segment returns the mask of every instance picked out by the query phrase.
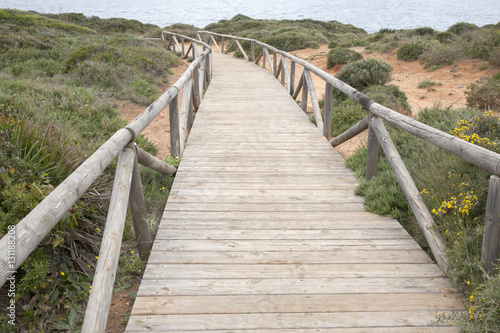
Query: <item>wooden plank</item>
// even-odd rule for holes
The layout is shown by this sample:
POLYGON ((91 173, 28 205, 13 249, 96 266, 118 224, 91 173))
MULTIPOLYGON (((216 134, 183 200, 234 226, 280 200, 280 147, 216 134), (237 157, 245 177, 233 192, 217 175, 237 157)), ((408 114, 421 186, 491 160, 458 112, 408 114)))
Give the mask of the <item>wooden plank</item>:
POLYGON ((234 240, 251 239, 255 240, 260 239, 301 239, 305 240, 316 239, 332 239, 336 240, 357 239, 388 239, 399 238, 406 239, 411 238, 403 228, 384 230, 375 229, 369 230, 332 230, 328 229, 314 230, 302 230, 284 229, 269 231, 271 230, 232 230, 222 229, 188 230, 159 228, 157 235, 157 239, 189 239, 193 240, 218 239, 229 239, 234 240))
MULTIPOLYGON (((371 333, 458 333, 458 328, 448 326, 432 327, 417 326, 419 327, 370 327, 369 329, 371 333)), ((333 333, 337 332, 352 333, 366 333, 367 328, 346 328, 328 328, 300 329, 301 333, 333 333)), ((289 329, 275 328, 270 330, 265 329, 251 330, 252 333, 277 333, 297 332, 297 329, 289 329)), ((220 330, 203 330, 204 333, 220 333, 220 330)), ((191 333, 194 331, 176 330, 179 333, 191 333)), ((231 330, 231 332, 250 332, 247 330, 231 330)), ((135 333, 144 332, 135 330, 131 331, 127 330, 127 332, 135 333)), ((172 331, 160 330, 155 330, 155 332, 170 332, 172 331)))
POLYGON ((165 283, 171 279, 204 279, 208 278, 215 279, 283 279, 324 278, 349 279, 370 278, 377 279, 392 278, 442 278, 443 274, 434 263, 420 264, 321 264, 282 264, 278 265, 262 264, 243 264, 235 263, 233 264, 161 264, 149 265, 144 280, 153 280, 141 286, 140 292, 146 296, 154 296, 163 293, 159 287, 159 283, 165 283))
POLYGON ((337 313, 278 314, 271 313, 261 314, 224 314, 202 315, 187 315, 134 316, 130 318, 129 324, 130 330, 140 330, 144 332, 149 332, 154 330, 175 331, 180 331, 185 329, 198 330, 242 330, 265 329, 273 330, 278 329, 304 329, 329 327, 344 328, 364 327, 366 333, 366 328, 376 327, 411 326, 419 326, 434 325, 437 315, 450 316, 451 312, 420 311, 422 312, 367 312, 351 313, 347 312, 337 313))
POLYGON ((142 299, 134 307, 133 315, 161 315, 184 314, 224 314, 228 313, 237 314, 264 313, 310 313, 319 312, 323 313, 344 312, 378 312, 381 308, 387 311, 449 311, 458 310, 457 305, 462 299, 457 294, 450 296, 442 294, 437 295, 431 294, 388 294, 381 298, 379 294, 347 294, 348 303, 345 298, 334 298, 329 295, 258 295, 199 296, 195 297, 189 296, 172 296, 146 297, 142 299))
MULTIPOLYGON (((152 254, 151 260, 161 260, 164 256, 168 256, 168 251, 201 251, 208 250, 214 252, 251 252, 257 249, 261 251, 268 252, 291 251, 295 252, 328 251, 338 251, 343 254, 347 249, 352 250, 368 251, 391 250, 419 250, 420 248, 417 243, 409 239, 401 238, 394 239, 343 239, 339 240, 323 239, 317 240, 305 239, 301 240, 293 239, 267 239, 235 240, 231 239, 217 240, 212 239, 192 241, 191 239, 184 240, 170 239, 167 241, 159 243, 155 248, 155 253, 152 254)), ((191 225, 187 226, 192 230, 207 228, 206 222, 197 228, 191 225)), ((169 235, 169 228, 163 234, 169 235)), ((220 227, 216 224, 214 228, 220 227)))
POLYGON ((351 279, 337 278, 306 278, 296 279, 279 278, 275 279, 223 279, 219 278, 215 279, 208 278, 202 279, 169 279, 164 282, 165 287, 160 289, 156 280, 144 281, 144 288, 156 288, 159 295, 253 295, 257 294, 266 295, 274 295, 292 293, 297 295, 310 294, 344 294, 348 291, 354 294, 380 294, 403 293, 421 293, 436 294, 449 293, 453 291, 446 278, 369 278, 355 278, 351 279))

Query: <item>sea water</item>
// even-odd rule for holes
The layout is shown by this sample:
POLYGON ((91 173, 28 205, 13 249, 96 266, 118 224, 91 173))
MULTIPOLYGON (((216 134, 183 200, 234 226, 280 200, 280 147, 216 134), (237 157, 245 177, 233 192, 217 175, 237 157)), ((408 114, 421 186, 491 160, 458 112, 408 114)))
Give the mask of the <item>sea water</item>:
POLYGON ((117 17, 138 20, 144 23, 150 23, 163 27, 176 23, 186 23, 202 28, 209 24, 224 19, 230 19, 239 13, 257 19, 312 19, 324 21, 334 20, 362 28, 371 34, 383 28, 406 29, 428 26, 441 31, 458 22, 467 22, 482 26, 488 24, 497 24, 500 20, 500 0, 336 0, 140 0, 0 0, 0 8, 6 8, 36 11, 42 13, 82 13, 88 16, 97 16, 101 18, 117 17))

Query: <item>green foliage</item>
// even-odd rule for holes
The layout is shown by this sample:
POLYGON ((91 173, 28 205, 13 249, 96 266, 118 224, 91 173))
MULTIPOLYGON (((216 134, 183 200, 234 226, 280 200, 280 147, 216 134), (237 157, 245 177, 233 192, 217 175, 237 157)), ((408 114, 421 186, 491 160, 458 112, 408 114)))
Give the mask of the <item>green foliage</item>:
MULTIPOLYGON (((174 66, 178 61, 160 45, 136 36, 123 34, 122 31, 149 31, 147 26, 123 19, 102 20, 95 18, 88 19, 80 14, 43 15, 18 11, 0 10, 0 137, 0 233, 5 234, 8 226, 15 225, 116 131, 126 124, 113 106, 117 102, 115 98, 123 98, 145 104, 153 100, 158 94, 158 86, 166 83, 169 66, 174 66), (101 34, 80 25, 84 23, 101 34), (103 31, 113 32, 106 36, 103 31)), ((80 198, 18 270, 16 291, 20 331, 78 331, 81 325, 106 217, 115 164, 111 164, 80 198)), ((165 203, 172 177, 145 174, 143 183, 151 184, 153 178, 166 189, 158 189, 146 199, 151 209, 149 217, 152 224, 165 203)), ((134 257, 124 260, 120 275, 129 276, 144 266, 134 257)), ((140 135, 136 141, 141 147, 154 154, 157 148, 140 135)), ((3 316, 0 322, 0 329, 10 329, 3 316)))
POLYGON ((429 68, 433 66, 437 66, 450 65, 458 59, 463 58, 465 54, 465 50, 464 46, 460 43, 451 43, 447 44, 435 43, 431 43, 424 51, 419 57, 421 62, 425 68, 429 68))
POLYGON ((362 58, 361 54, 349 49, 340 47, 338 47, 329 51, 327 57, 327 68, 331 68, 338 64, 345 64, 349 62, 359 60, 362 58))
MULTIPOLYGON (((205 29, 216 33, 236 35, 242 37, 253 38, 282 50, 288 51, 310 47, 317 48, 319 44, 326 43, 333 39, 337 39, 337 34, 365 34, 366 32, 362 29, 357 28, 351 25, 342 24, 336 21, 323 22, 308 19, 300 20, 257 20, 240 14, 229 20, 221 20, 216 23, 209 24, 205 29)), ((241 45, 247 50, 249 50, 249 46, 244 43, 241 45)))
POLYGON ((422 81, 418 84, 418 88, 428 88, 435 85, 436 83, 437 82, 433 81, 427 79, 422 81))
MULTIPOLYGON (((332 136, 336 136, 342 133, 367 116, 366 111, 357 103, 350 99, 336 102, 332 110, 332 136)), ((411 108, 407 101, 407 95, 395 85, 375 85, 369 87, 362 92, 376 102, 387 107, 402 113, 411 114, 411 108)))
POLYGON ((382 60, 372 58, 368 59, 351 62, 345 65, 336 76, 340 80, 358 90, 362 90, 371 85, 381 85, 389 81, 391 72, 393 70, 391 66, 382 60))
POLYGON ((0 24, 5 25, 14 25, 22 27, 34 33, 38 29, 55 29, 69 33, 88 34, 94 34, 94 32, 90 29, 76 25, 64 23, 57 20, 49 19, 36 14, 29 13, 16 10, 4 9, 0 9, 0 24))
POLYGON ((457 35, 463 35, 464 33, 478 29, 477 25, 469 23, 464 22, 460 22, 450 26, 447 30, 447 32, 457 35))
POLYGON ((102 19, 96 16, 93 16, 89 18, 80 13, 64 13, 62 14, 49 14, 45 16, 61 21, 68 22, 82 27, 86 27, 96 31, 101 34, 125 33, 142 34, 152 31, 159 28, 158 26, 150 24, 144 24, 136 20, 125 19, 121 18, 116 18, 102 19))
POLYGON ((419 58, 425 51, 428 47, 428 43, 424 39, 420 38, 416 38, 404 44, 398 49, 397 53, 397 57, 399 60, 410 61, 418 60, 419 58))
POLYGON ((441 43, 450 43, 456 39, 456 35, 450 32, 439 32, 433 37, 441 43))
POLYGON ((419 36, 432 36, 436 34, 436 31, 433 29, 429 27, 420 27, 412 30, 413 34, 419 36))
POLYGON ((483 77, 477 81, 468 86, 466 92, 465 91, 466 96, 467 104, 470 107, 478 108, 483 110, 498 109, 500 106, 500 80, 496 79, 492 77, 487 78, 483 77))

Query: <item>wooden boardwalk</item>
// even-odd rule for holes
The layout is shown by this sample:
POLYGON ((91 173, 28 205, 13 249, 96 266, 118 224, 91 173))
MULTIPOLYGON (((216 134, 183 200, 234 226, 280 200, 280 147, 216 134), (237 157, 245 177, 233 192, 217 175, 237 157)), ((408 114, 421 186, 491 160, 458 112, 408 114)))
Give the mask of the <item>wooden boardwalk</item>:
POLYGON ((127 332, 184 332, 191 331, 220 332, 250 331, 255 333, 270 332, 457 332, 456 328, 437 323, 439 316, 465 310, 460 296, 451 288, 439 269, 396 220, 365 212, 362 198, 353 195, 357 181, 342 159, 272 75, 249 62, 214 53, 212 81, 199 110, 181 162, 127 328, 127 332))

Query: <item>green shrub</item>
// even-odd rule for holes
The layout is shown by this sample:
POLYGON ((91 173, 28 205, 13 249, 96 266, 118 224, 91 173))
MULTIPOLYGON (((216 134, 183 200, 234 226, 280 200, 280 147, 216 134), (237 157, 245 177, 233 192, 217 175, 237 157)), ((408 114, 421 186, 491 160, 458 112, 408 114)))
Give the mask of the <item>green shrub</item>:
POLYGON ((336 76, 340 80, 358 90, 362 90, 371 85, 382 85, 390 80, 390 74, 393 70, 391 66, 382 60, 371 58, 370 59, 360 60, 346 64, 336 76))
POLYGON ((433 36, 436 32, 435 30, 429 27, 421 27, 413 30, 414 35, 421 36, 433 36))
POLYGON ((397 59, 407 61, 411 61, 418 60, 420 56, 424 53, 428 46, 428 43, 422 39, 418 38, 419 39, 414 39, 404 44, 398 49, 397 54, 397 59))
POLYGON ((436 82, 435 81, 427 80, 429 79, 421 81, 418 85, 418 88, 428 88, 436 84, 436 82))
POLYGON ((434 39, 438 40, 441 43, 447 44, 452 42, 456 39, 456 35, 453 34, 449 32, 438 32, 434 37, 434 39))
POLYGON ((494 65, 496 66, 500 66, 500 46, 497 46, 491 50, 489 57, 489 61, 494 65))
POLYGON ((500 80, 497 80, 493 77, 487 78, 483 77, 477 81, 468 86, 465 93, 466 95, 467 105, 470 107, 478 108, 482 110, 498 109, 500 106, 500 80))
POLYGON ((467 32, 474 30, 479 29, 477 25, 469 23, 464 22, 460 22, 450 26, 447 30, 447 32, 457 35, 462 35, 467 32))
POLYGON ((465 51, 464 46, 460 43, 443 44, 439 43, 432 43, 419 57, 421 62, 425 68, 429 68, 433 66, 440 66, 449 65, 453 64, 456 60, 461 58, 465 56, 465 51))
MULTIPOLYGON (((357 103, 350 99, 342 101, 338 101, 333 108, 332 115, 332 135, 335 136, 339 135, 367 116, 367 112, 357 103)), ((411 108, 408 103, 406 94, 394 85, 375 85, 367 88, 362 92, 376 102, 389 108, 405 114, 411 114, 411 108)))
POLYGON ((338 64, 345 64, 349 62, 359 60, 362 58, 361 54, 349 49, 338 47, 329 51, 327 57, 327 68, 331 68, 338 64))

